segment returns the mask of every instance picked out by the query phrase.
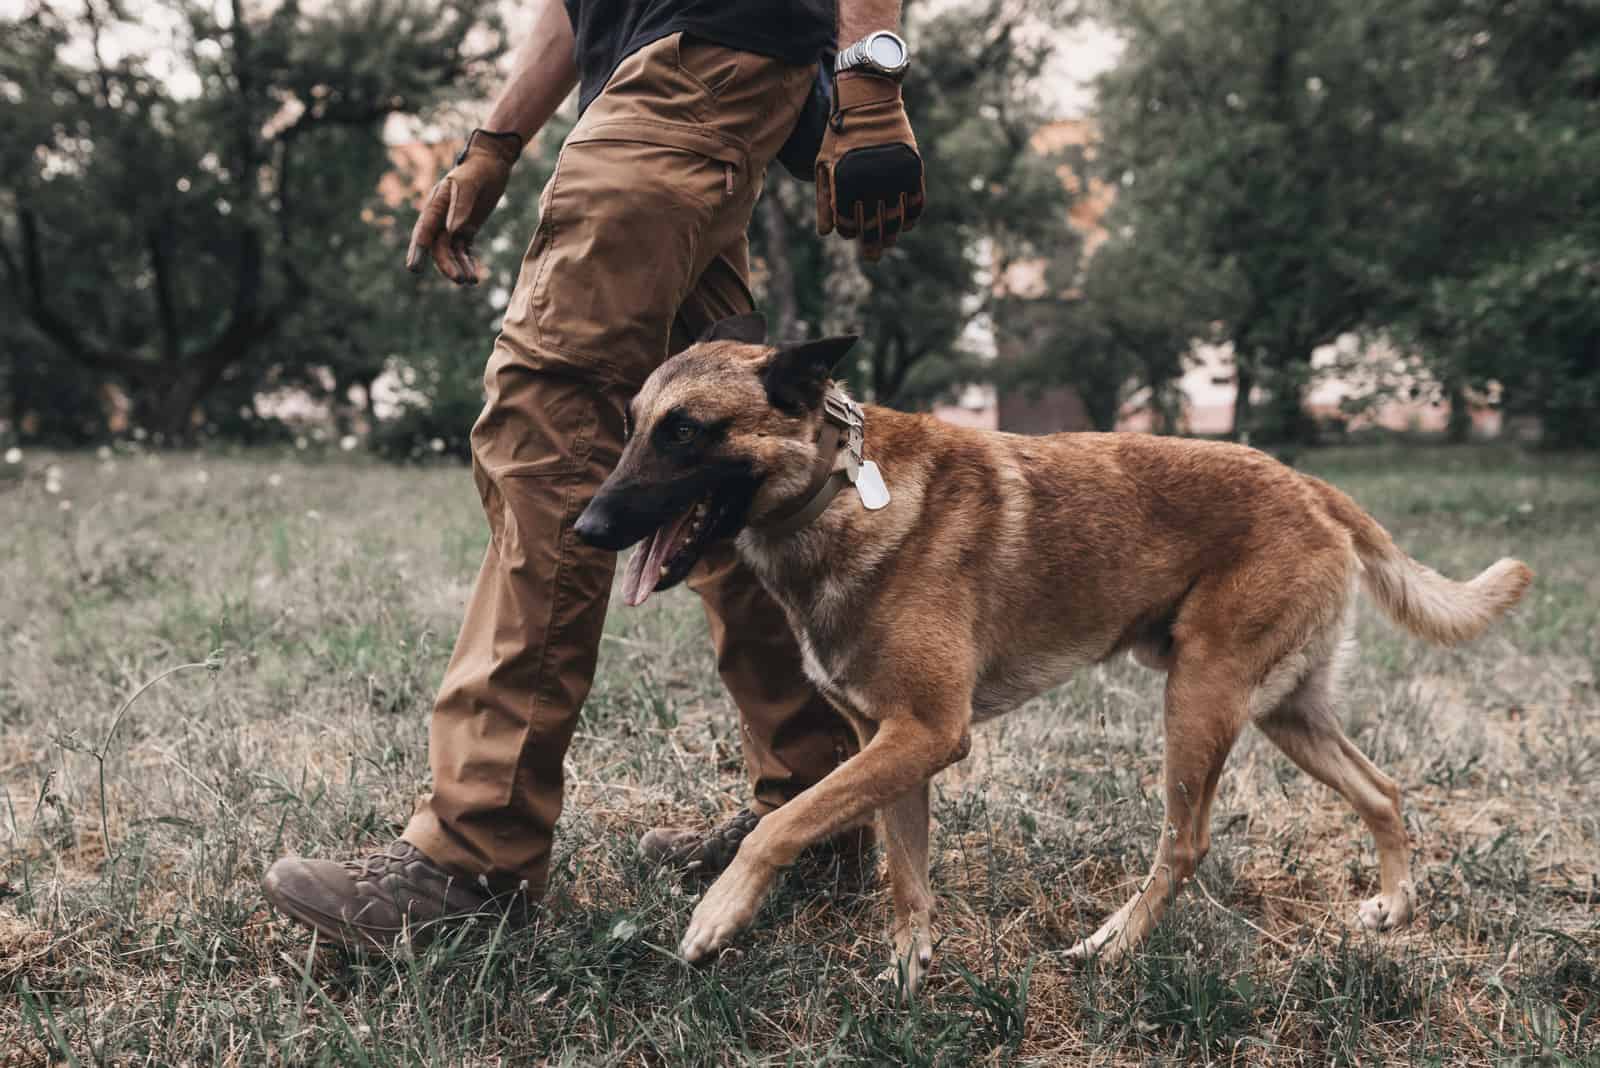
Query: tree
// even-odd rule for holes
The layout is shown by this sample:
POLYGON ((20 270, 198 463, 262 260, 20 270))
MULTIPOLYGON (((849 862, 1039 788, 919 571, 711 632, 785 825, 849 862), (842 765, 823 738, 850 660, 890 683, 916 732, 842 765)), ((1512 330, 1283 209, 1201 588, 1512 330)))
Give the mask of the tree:
MULTIPOLYGON (((1012 310, 996 318, 1009 333, 1022 332, 1010 346, 1019 356, 1001 367, 1001 385, 1071 385, 1096 429, 1112 430, 1131 403, 1150 410, 1154 430, 1171 434, 1182 428, 1182 395, 1176 386, 1195 341, 1209 337, 1211 326, 1200 314, 1210 296, 1203 277, 1191 276, 1167 249, 1114 235, 1074 274, 1059 268, 1047 272, 1047 296, 1014 300, 1012 310)), ((1106 220, 1115 235, 1120 217, 1114 208, 1106 220)))
POLYGON ((360 3, 304 6, 297 0, 251 9, 237 0, 224 9, 188 0, 146 6, 137 20, 113 0, 89 0, 70 16, 45 2, 0 25, 0 163, 0 279, 37 352, 46 352, 66 372, 119 382, 132 396, 138 421, 174 440, 191 435, 197 420, 226 418, 265 381, 299 381, 310 367, 381 367, 399 286, 377 282, 376 263, 397 260, 397 235, 373 211, 376 182, 390 164, 381 134, 386 119, 426 108, 485 73, 504 43, 486 0, 364 0, 360 3), (196 87, 190 94, 144 50, 117 51, 110 44, 141 39, 140 25, 169 28, 178 43, 177 67, 196 87), (85 45, 85 63, 68 61, 75 44, 85 45))
POLYGON ((1430 92, 1419 94, 1404 133, 1423 162, 1415 172, 1427 194, 1424 205, 1372 258, 1369 269, 1383 297, 1383 314, 1402 340, 1421 350, 1460 408, 1466 388, 1499 384, 1507 411, 1539 416, 1549 446, 1600 446, 1600 245, 1600 2, 1576 0, 1526 7, 1487 0, 1447 3, 1417 0, 1404 6, 1413 27, 1415 65, 1431 77, 1430 92))
POLYGON ((1182 270, 1214 278, 1217 292, 1211 314, 1235 346, 1238 386, 1235 433, 1302 439, 1315 433, 1302 405, 1315 349, 1366 323, 1375 301, 1366 262, 1410 210, 1403 194, 1415 151, 1394 135, 1409 93, 1404 12, 1366 0, 1287 0, 1269 5, 1243 0, 1107 0, 1104 14, 1126 40, 1125 56, 1100 84, 1100 114, 1108 165, 1121 181, 1122 208, 1135 240, 1169 253, 1151 264, 1182 262, 1182 270), (1266 412, 1252 413, 1251 395, 1259 387, 1271 396, 1266 412))
MULTIPOLYGON (((1307 438, 1314 430, 1301 405, 1313 350, 1349 331, 1388 336, 1421 357, 1452 401, 1454 430, 1464 435, 1467 392, 1499 384, 1510 410, 1538 414, 1551 444, 1600 443, 1594 415, 1600 396, 1600 186, 1600 2, 1588 0, 1524 6, 1495 0, 1291 0, 1266 6, 1242 0, 1106 0, 1105 12, 1129 43, 1123 61, 1101 84, 1101 119, 1109 162, 1124 182, 1119 207, 1135 242, 1176 256, 1184 271, 1218 280, 1209 303, 1236 350, 1239 385, 1235 429, 1262 437, 1307 438), (1270 394, 1266 410, 1251 412, 1252 386, 1270 394)), ((1153 258, 1151 282, 1178 279, 1153 258)))

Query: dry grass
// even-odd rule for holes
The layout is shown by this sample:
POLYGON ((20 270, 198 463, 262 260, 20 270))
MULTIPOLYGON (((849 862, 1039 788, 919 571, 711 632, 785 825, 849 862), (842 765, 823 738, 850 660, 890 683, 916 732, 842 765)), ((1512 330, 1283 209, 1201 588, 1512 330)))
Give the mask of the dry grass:
POLYGON ((1122 661, 1099 668, 982 733, 973 756, 937 784, 935 878, 943 913, 935 973, 919 1005, 900 1010, 884 971, 887 893, 820 866, 786 880, 748 937, 711 969, 688 969, 670 955, 695 893, 640 869, 631 844, 647 825, 723 815, 743 801, 733 714, 715 682, 697 606, 685 593, 612 614, 599 681, 568 763, 572 784, 551 904, 531 930, 462 939, 408 960, 348 962, 267 913, 256 885, 264 866, 286 849, 339 856, 389 839, 426 783, 425 717, 485 535, 469 479, 457 468, 404 469, 266 454, 64 457, 55 495, 36 456, 0 484, 0 726, 0 1063, 650 1063, 1135 1063, 1155 1059, 1260 1062, 1594 1063, 1600 1031, 1600 558, 1600 463, 1491 450, 1331 451, 1306 460, 1375 511, 1409 550, 1448 573, 1467 575, 1505 552, 1527 558, 1541 578, 1516 617, 1467 650, 1434 650, 1399 634, 1364 608, 1346 721, 1357 742, 1406 787, 1423 911, 1410 931, 1376 938, 1353 929, 1356 903, 1374 889, 1374 850, 1350 810, 1255 737, 1240 746, 1221 785, 1213 852, 1148 950, 1126 968, 1077 971, 1060 954, 1122 899, 1145 866, 1159 820, 1159 678, 1122 661), (157 682, 112 729, 118 709, 142 683, 179 664, 203 665, 157 682))

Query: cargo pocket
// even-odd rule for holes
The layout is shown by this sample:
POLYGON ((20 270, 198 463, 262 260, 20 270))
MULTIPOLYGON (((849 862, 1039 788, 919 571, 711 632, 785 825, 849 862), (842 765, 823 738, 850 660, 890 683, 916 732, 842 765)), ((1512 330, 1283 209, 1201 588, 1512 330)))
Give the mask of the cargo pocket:
POLYGON ((718 214, 743 189, 747 156, 743 147, 711 131, 649 118, 606 119, 575 130, 564 147, 548 192, 538 238, 534 276, 523 300, 508 310, 507 326, 532 331, 544 357, 555 355, 634 388, 666 357, 672 322, 698 276, 707 233, 718 214))

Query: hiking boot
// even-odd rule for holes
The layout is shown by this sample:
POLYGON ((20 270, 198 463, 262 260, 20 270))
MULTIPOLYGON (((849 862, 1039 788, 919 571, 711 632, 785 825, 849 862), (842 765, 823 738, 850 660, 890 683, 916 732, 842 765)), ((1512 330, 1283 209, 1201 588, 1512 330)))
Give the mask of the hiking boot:
POLYGON ((340 945, 390 950, 408 933, 413 945, 424 945, 449 923, 495 909, 500 913, 525 910, 526 900, 520 890, 496 894, 483 879, 455 874, 440 867, 409 842, 397 840, 386 849, 355 860, 342 862, 286 856, 273 864, 261 883, 265 897, 277 910, 340 945))
MULTIPOLYGON (((714 876, 731 864, 741 843, 755 828, 762 817, 745 807, 723 822, 707 830, 665 827, 651 829, 640 840, 639 849, 642 856, 651 863, 695 875, 714 876)), ((836 856, 842 861, 859 865, 869 856, 875 839, 872 826, 868 825, 848 830, 807 850, 801 860, 836 856)))
POLYGON ((709 829, 671 828, 653 828, 640 839, 639 849, 642 856, 651 863, 687 873, 714 875, 725 869, 732 861, 741 843, 755 828, 761 817, 748 808, 744 808, 722 823, 709 829))

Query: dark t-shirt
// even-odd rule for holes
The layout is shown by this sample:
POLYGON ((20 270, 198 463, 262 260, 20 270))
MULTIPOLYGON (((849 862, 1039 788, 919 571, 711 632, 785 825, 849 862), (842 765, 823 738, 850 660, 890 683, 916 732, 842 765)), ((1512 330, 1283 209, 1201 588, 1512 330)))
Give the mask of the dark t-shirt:
POLYGON ((837 18, 833 0, 564 0, 576 36, 576 58, 580 81, 580 109, 586 109, 624 58, 648 44, 678 31, 718 44, 779 59, 796 65, 814 63, 824 50, 834 47, 837 18))

